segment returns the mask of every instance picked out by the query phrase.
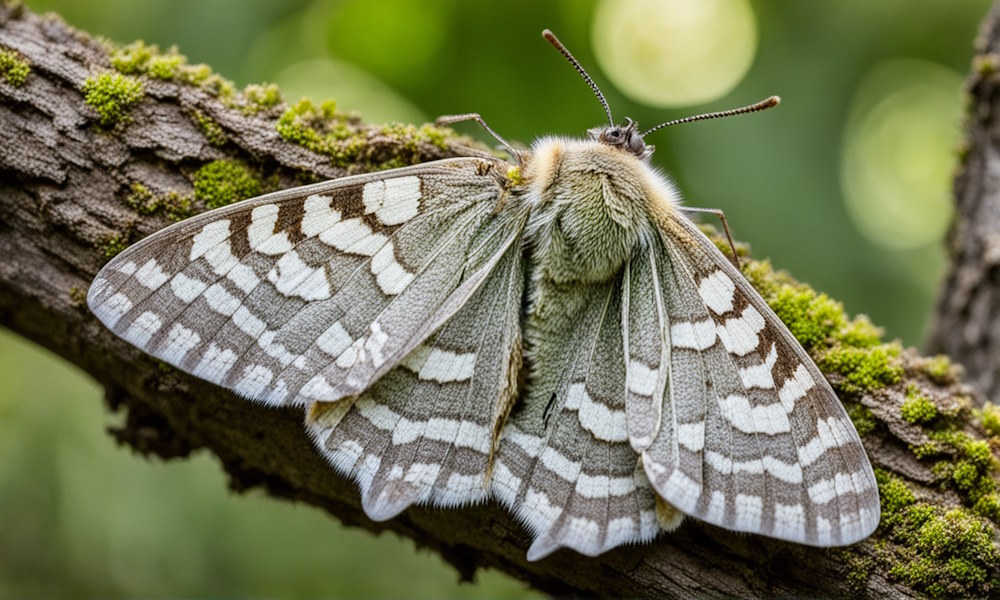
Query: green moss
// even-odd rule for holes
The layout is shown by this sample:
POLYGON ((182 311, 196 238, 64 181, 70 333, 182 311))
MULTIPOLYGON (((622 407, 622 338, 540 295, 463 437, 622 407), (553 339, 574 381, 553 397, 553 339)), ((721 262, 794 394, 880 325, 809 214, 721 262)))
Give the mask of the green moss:
POLYGON ((393 124, 382 126, 373 134, 361 129, 358 116, 339 113, 334 102, 329 100, 317 105, 308 99, 303 99, 284 110, 276 125, 276 129, 283 139, 329 157, 334 165, 344 167, 363 166, 365 170, 387 169, 415 164, 420 161, 427 144, 446 150, 449 131, 427 124, 420 126, 393 124), (392 137, 392 144, 379 143, 382 137, 392 137), (391 147, 391 153, 386 150, 391 147))
POLYGON ((851 552, 843 552, 840 557, 846 568, 845 578, 847 582, 849 592, 854 595, 859 596, 863 596, 868 586, 874 561, 870 556, 860 556, 851 552))
POLYGON ((143 41, 139 40, 125 46, 114 47, 111 52, 110 59, 113 67, 121 73, 129 75, 146 75, 154 79, 170 80, 178 78, 182 71, 187 65, 187 58, 179 53, 174 46, 164 53, 155 45, 146 45, 143 41))
POLYGON ((809 348, 823 344, 838 330, 846 325, 847 321, 842 305, 823 294, 819 294, 807 287, 782 286, 768 301, 770 306, 802 345, 809 348))
MULTIPOLYGON (((339 120, 334 102, 330 99, 317 107, 307 97, 286 109, 277 122, 276 128, 280 136, 287 141, 303 146, 313 151, 322 153, 326 151, 326 139, 321 130, 326 129, 331 121, 339 120)), ((343 139, 344 136, 334 139, 343 139)))
POLYGON ((875 469, 880 494, 882 515, 880 527, 884 533, 881 540, 893 542, 881 545, 879 555, 889 562, 889 574, 934 597, 983 595, 991 590, 1000 576, 1000 553, 993 542, 994 530, 991 525, 963 508, 946 511, 932 505, 917 501, 913 493, 903 481, 881 469, 875 469))
POLYGON ((1000 436, 1000 407, 990 402, 986 402, 982 408, 976 415, 984 430, 991 436, 1000 436))
POLYGON ((973 489, 979 480, 979 475, 978 470, 975 465, 968 461, 960 461, 956 463, 952 472, 952 478, 958 488, 964 491, 968 491, 973 489))
POLYGON ((310 99, 304 99, 285 110, 275 126, 280 136, 287 141, 303 146, 315 152, 330 156, 335 165, 346 166, 358 156, 365 145, 365 140, 358 136, 357 132, 349 126, 347 117, 336 112, 336 104, 331 100, 326 101, 317 106, 310 99))
POLYGON ((1000 496, 995 492, 982 495, 973 507, 973 511, 978 514, 993 521, 995 523, 1000 523, 1000 496))
POLYGON ((211 118, 200 111, 195 111, 192 115, 210 144, 216 146, 223 146, 228 142, 228 138, 221 126, 211 118))
POLYGON ((182 71, 187 65, 187 58, 179 53, 175 47, 170 48, 166 53, 161 52, 157 45, 146 45, 141 39, 125 46, 114 47, 111 52, 110 59, 113 67, 121 73, 129 75, 146 75, 154 79, 170 80, 178 78, 182 71))
POLYGON ((419 144, 429 143, 442 150, 447 150, 447 139, 450 134, 449 130, 440 128, 430 124, 418 126, 394 123, 382 126, 379 130, 379 134, 391 137, 401 142, 404 149, 417 151, 419 144))
POLYGON ((881 511, 881 524, 886 527, 891 527, 900 524, 905 516, 903 511, 914 504, 916 500, 912 490, 900 479, 893 476, 885 470, 876 468, 874 470, 879 491, 881 511))
POLYGON ((851 419, 853 424, 859 435, 864 436, 873 431, 877 425, 877 421, 869 409, 860 404, 854 403, 847 407, 848 414, 851 419))
POLYGON ((938 410, 935 404, 929 399, 919 394, 916 386, 910 386, 907 390, 907 394, 901 408, 902 417, 908 422, 912 424, 928 424, 934 421, 938 416, 938 410))
POLYGON ((128 247, 128 243, 119 235, 114 235, 107 239, 102 248, 105 258, 110 259, 112 258, 128 247))
POLYGON ((859 315, 834 334, 834 337, 844 344, 851 346, 862 348, 870 348, 880 344, 884 332, 881 328, 873 325, 866 315, 859 315))
POLYGON ((243 112, 249 114, 253 114, 273 108, 279 105, 283 100, 278 87, 274 84, 265 84, 261 85, 251 84, 244 89, 243 93, 246 103, 241 107, 243 112))
POLYGON ((100 116, 100 124, 105 127, 111 127, 127 118, 127 110, 133 105, 141 100, 144 94, 144 88, 142 82, 133 77, 114 72, 104 72, 86 79, 82 87, 86 104, 92 107, 100 116))
POLYGON ((185 219, 193 215, 190 197, 180 195, 175 192, 171 192, 165 195, 159 196, 154 195, 146 186, 138 182, 133 182, 130 186, 125 198, 125 203, 139 214, 146 216, 165 212, 170 219, 176 221, 185 219))
POLYGON ((970 440, 962 446, 961 451, 963 455, 971 461, 977 468, 988 469, 994 467, 994 458, 989 444, 984 440, 970 440))
POLYGON ((944 450, 940 444, 932 441, 927 443, 916 446, 910 446, 910 451, 919 459, 931 457, 940 455, 944 453, 944 450))
POLYGON ((158 50, 155 46, 147 46, 143 41, 139 40, 125 46, 111 48, 110 59, 113 68, 121 73, 129 75, 135 75, 144 73, 149 61, 158 50))
POLYGON ((202 64, 190 65, 187 61, 187 57, 181 54, 173 47, 163 52, 155 45, 148 45, 139 40, 125 46, 118 46, 108 43, 111 63, 115 70, 125 75, 146 76, 156 79, 177 81, 199 87, 223 100, 230 100, 236 96, 236 87, 232 82, 213 73, 209 66, 202 64))
POLYGON ((948 357, 944 355, 938 355, 922 359, 919 363, 919 368, 934 382, 940 384, 953 383, 956 379, 956 374, 953 365, 948 357))
POLYGON ((76 286, 72 286, 69 291, 69 297, 72 306, 76 308, 83 308, 86 304, 87 291, 76 286))
POLYGON ((237 94, 237 88, 231 81, 209 71, 209 74, 201 80, 200 87, 209 93, 217 97, 228 105, 237 94))
POLYGON ((977 596, 986 595, 998 582, 998 565, 1000 554, 993 542, 994 531, 990 525, 961 509, 955 509, 942 514, 938 511, 919 526, 905 532, 905 539, 913 545, 903 553, 908 560, 901 560, 890 569, 890 574, 935 598, 977 596))
POLYGON ((420 139, 435 146, 441 150, 448 150, 447 141, 451 134, 448 130, 437 127, 431 124, 424 124, 417 128, 417 134, 420 139))
POLYGON ((154 213, 158 207, 155 202, 153 194, 142 184, 138 182, 133 182, 130 186, 129 191, 125 199, 127 205, 140 214, 147 215, 154 213))
POLYGON ((201 167, 194 175, 193 182, 196 198, 205 202, 207 208, 215 208, 227 205, 233 202, 259 195, 262 189, 259 179, 242 163, 232 160, 216 160, 201 167))
POLYGON ((147 73, 150 77, 158 79, 169 80, 175 78, 184 62, 184 57, 176 54, 160 56, 154 57, 150 60, 147 73))
POLYGON ((1000 504, 997 499, 998 485, 995 475, 1000 467, 989 444, 983 440, 975 440, 967 433, 950 428, 929 433, 931 438, 942 450, 949 450, 947 457, 937 462, 931 467, 932 471, 946 487, 951 487, 957 491, 966 505, 972 507, 974 512, 1000 523, 1000 504))
POLYGON ((175 191, 172 191, 158 199, 168 216, 173 221, 180 221, 188 218, 196 213, 192 204, 192 197, 189 195, 182 195, 175 191))
POLYGON ((151 191, 142 184, 138 182, 133 182, 129 187, 124 199, 126 205, 141 215, 147 216, 155 213, 159 208, 151 191))
MULTIPOLYGON (((194 65, 186 64, 182 65, 177 75, 177 80, 186 83, 208 89, 221 87, 218 84, 210 85, 207 83, 211 78, 215 77, 224 82, 228 81, 213 73, 212 69, 208 65, 199 63, 194 65)), ((229 89, 235 95, 235 84, 229 83, 229 89)), ((216 88, 216 95, 218 95, 218 91, 216 88)))
POLYGON ((14 87, 19 87, 24 84, 30 74, 31 68, 29 62, 20 55, 17 51, 5 49, 0 49, 0 77, 8 84, 14 87))
POLYGON ((844 378, 835 385, 844 392, 853 393, 878 389, 898 383, 903 376, 903 368, 899 360, 901 349, 900 344, 894 343, 882 344, 869 348, 860 348, 843 345, 835 346, 820 356, 817 363, 824 372, 841 374, 844 378))

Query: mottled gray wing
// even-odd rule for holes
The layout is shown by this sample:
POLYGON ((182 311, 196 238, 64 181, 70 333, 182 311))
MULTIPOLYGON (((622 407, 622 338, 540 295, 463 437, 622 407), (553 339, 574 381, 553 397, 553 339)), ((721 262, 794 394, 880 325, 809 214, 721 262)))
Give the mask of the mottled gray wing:
POLYGON ((500 249, 486 248, 471 260, 500 258, 486 280, 433 336, 411 350, 400 363, 354 400, 315 404, 305 424, 321 452, 339 472, 358 481, 365 511, 372 520, 390 519, 414 503, 453 506, 486 499, 490 463, 502 424, 517 393, 517 379, 521 361, 520 311, 524 280, 519 235, 500 249))
POLYGON ((469 281, 477 248, 496 247, 516 233, 522 209, 504 201, 505 162, 465 157, 351 177, 265 195, 204 214, 162 230, 127 249, 105 266, 90 288, 87 301, 92 311, 113 331, 141 349, 181 369, 259 401, 277 405, 331 401, 360 393, 425 337, 433 332, 425 327, 432 316, 443 322, 442 307, 457 311, 461 301, 448 302, 459 290, 466 298, 484 278, 469 281))
POLYGON ((751 286, 707 238, 686 218, 679 216, 662 225, 662 243, 653 257, 669 321, 670 371, 658 434, 642 455, 647 475, 660 496, 687 514, 732 530, 752 532, 814 546, 848 545, 866 537, 878 526, 880 507, 874 475, 860 440, 840 401, 809 356, 751 286))
POLYGON ((620 278, 605 284, 581 284, 565 296, 565 305, 551 308, 551 313, 538 316, 543 334, 528 342, 526 358, 531 372, 525 395, 504 427, 490 490, 529 527, 535 539, 527 555, 534 561, 564 546, 591 557, 619 545, 653 538, 659 529, 655 495, 627 438, 625 406, 626 380, 622 328, 622 282, 620 278))

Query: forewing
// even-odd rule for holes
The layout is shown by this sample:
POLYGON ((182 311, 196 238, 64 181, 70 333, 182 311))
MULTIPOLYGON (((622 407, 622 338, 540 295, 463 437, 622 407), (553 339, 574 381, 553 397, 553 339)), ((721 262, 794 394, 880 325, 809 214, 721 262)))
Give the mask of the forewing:
POLYGON ((448 507, 486 499, 488 474, 497 435, 517 392, 517 375, 521 362, 520 311, 523 281, 519 229, 515 238, 499 250, 501 258, 483 283, 445 324, 353 402, 316 403, 306 423, 318 447, 336 469, 359 482, 365 512, 375 520, 389 519, 416 502, 448 507))
POLYGON ((732 530, 752 532, 809 545, 832 546, 851 544, 869 535, 879 522, 879 501, 872 468, 845 409, 813 361, 757 293, 719 251, 691 222, 680 216, 663 225, 661 251, 654 257, 666 299, 671 347, 671 369, 660 432, 643 457, 646 472, 659 494, 685 513, 732 530))
POLYGON ((622 282, 618 280, 598 285, 581 285, 563 297, 563 302, 541 317, 547 323, 527 354, 531 374, 526 394, 505 426, 497 456, 492 483, 493 494, 529 526, 535 539, 527 556, 534 561, 564 546, 591 557, 625 543, 651 539, 658 531, 655 496, 628 440, 625 409, 626 380, 622 328, 622 282))
POLYGON ((503 188, 493 174, 501 163, 471 157, 346 178, 266 195, 194 217, 148 237, 115 257, 96 278, 87 297, 90 308, 110 329, 143 350, 193 374, 233 390, 252 399, 278 405, 337 399, 361 392, 401 354, 400 349, 415 345, 414 334, 430 335, 421 328, 469 274, 468 257, 480 248, 506 240, 517 223, 514 206, 501 211, 503 188))

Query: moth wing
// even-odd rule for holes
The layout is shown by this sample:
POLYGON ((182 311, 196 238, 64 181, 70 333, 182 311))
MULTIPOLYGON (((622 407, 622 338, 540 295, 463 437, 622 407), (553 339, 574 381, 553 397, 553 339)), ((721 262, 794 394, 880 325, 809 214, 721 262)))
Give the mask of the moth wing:
POLYGON ((524 281, 520 243, 508 243, 500 252, 499 261, 486 280, 447 322, 354 400, 315 404, 307 420, 307 427, 321 452, 339 472, 356 480, 361 488, 363 506, 370 519, 389 520, 412 504, 452 506, 485 500, 488 490, 488 474, 496 438, 517 392, 517 376, 521 363, 520 307, 524 281))
POLYGON ((661 232, 662 244, 653 258, 666 302, 670 345, 670 371, 660 427, 655 439, 642 455, 645 470, 658 494, 688 515, 733 530, 751 532, 805 544, 825 547, 851 544, 866 537, 878 526, 880 507, 873 471, 857 434, 838 398, 810 357, 752 287, 693 223, 680 215, 667 222, 661 232))
POLYGON ((252 399, 275 405, 302 405, 318 400, 332 401, 361 392, 415 344, 414 335, 430 335, 425 322, 446 306, 454 312, 461 303, 446 303, 472 269, 467 260, 480 247, 497 247, 516 226, 515 207, 500 210, 504 193, 500 173, 506 173, 506 162, 464 157, 351 177, 269 194, 206 213, 164 229, 126 249, 103 268, 88 291, 88 306, 112 331, 143 350, 179 368, 252 399))
POLYGON ((491 485, 493 495, 530 528, 535 540, 528 553, 529 560, 536 560, 564 546, 592 557, 622 544, 651 539, 658 531, 655 494, 627 437, 625 406, 626 379, 622 327, 622 282, 620 278, 606 284, 581 286, 566 296, 566 305, 546 316, 553 325, 546 336, 534 341, 527 359, 535 362, 537 377, 528 384, 526 395, 511 415, 503 431, 491 485))

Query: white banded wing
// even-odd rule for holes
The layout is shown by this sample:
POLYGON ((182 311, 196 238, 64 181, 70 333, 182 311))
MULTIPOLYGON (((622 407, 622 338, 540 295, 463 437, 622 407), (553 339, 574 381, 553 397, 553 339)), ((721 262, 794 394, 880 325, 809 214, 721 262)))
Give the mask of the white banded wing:
POLYGON ((680 216, 663 225, 660 250, 653 255, 666 300, 670 337, 670 382, 663 403, 663 419, 657 437, 642 455, 647 474, 659 495, 685 513, 731 530, 746 531, 815 546, 846 545, 865 538, 878 526, 880 512, 875 477, 859 439, 840 401, 810 357, 758 294, 721 253, 690 221, 680 216))
POLYGON ((507 506, 532 530, 535 540, 527 556, 533 561, 565 546, 592 557, 624 543, 653 539, 658 531, 655 495, 627 438, 625 405, 626 375, 623 354, 621 277, 607 283, 577 286, 557 311, 537 317, 536 326, 544 332, 530 342, 526 361, 534 367, 535 377, 504 428, 491 485, 494 495, 507 506))
POLYGON ((112 259, 93 282, 88 295, 89 308, 115 333, 147 352, 193 374, 255 400, 278 405, 331 401, 363 391, 390 359, 401 360, 400 349, 418 343, 413 334, 430 335, 421 328, 483 261, 469 263, 473 250, 512 242, 522 224, 523 211, 513 203, 502 203, 505 164, 483 159, 465 158, 340 179, 266 195, 194 217, 144 239, 112 259))
POLYGON ((501 259, 486 281, 436 333, 409 352, 403 359, 354 401, 315 404, 306 425, 321 452, 339 472, 358 481, 364 509, 373 520, 390 519, 413 503, 453 506, 486 499, 495 440, 517 392, 517 377, 521 364, 520 311, 523 281, 520 245, 511 245, 501 251, 501 259))

